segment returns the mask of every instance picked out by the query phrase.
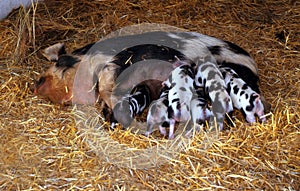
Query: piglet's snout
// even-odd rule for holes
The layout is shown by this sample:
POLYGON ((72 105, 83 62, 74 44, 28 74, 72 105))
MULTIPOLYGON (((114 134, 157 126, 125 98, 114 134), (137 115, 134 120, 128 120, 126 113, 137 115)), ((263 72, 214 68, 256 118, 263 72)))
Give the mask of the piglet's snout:
POLYGON ((175 113, 174 114, 174 119, 177 121, 181 121, 181 112, 179 111, 175 113))

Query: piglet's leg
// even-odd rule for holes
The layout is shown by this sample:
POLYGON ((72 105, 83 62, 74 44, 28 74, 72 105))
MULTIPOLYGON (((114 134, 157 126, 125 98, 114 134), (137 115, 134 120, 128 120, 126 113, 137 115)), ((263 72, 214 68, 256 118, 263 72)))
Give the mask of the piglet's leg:
POLYGON ((175 124, 175 120, 170 120, 169 134, 169 138, 168 136, 169 140, 174 139, 174 134, 175 124))
POLYGON ((225 116, 225 109, 223 108, 221 103, 217 104, 219 103, 216 101, 214 103, 213 101, 212 107, 212 111, 213 115, 210 118, 209 123, 210 127, 216 127, 220 130, 223 130, 223 124, 225 116))
POLYGON ((214 129, 216 128, 220 130, 223 130, 223 127, 224 123, 223 125, 224 120, 224 116, 221 115, 223 114, 215 114, 211 116, 209 120, 209 124, 210 128, 214 129))
POLYGON ((161 134, 161 135, 166 136, 166 128, 161 125, 159 126, 159 130, 161 134))
POLYGON ((147 127, 147 131, 143 134, 148 137, 153 131, 153 126, 155 125, 151 124, 148 124, 147 127))

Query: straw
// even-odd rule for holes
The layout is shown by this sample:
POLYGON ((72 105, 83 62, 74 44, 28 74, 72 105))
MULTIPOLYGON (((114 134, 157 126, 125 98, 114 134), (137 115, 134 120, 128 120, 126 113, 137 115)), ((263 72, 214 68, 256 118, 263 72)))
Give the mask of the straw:
MULTIPOLYGON (((0 190, 299 190, 300 174, 300 114, 299 110, 300 100, 300 64, 299 1, 192 1, 186 2, 172 1, 127 1, 49 0, 37 4, 35 8, 25 9, 21 8, 14 11, 4 20, 0 21, 0 137, 0 190), (267 100, 273 105, 266 124, 247 124, 240 113, 236 114, 235 127, 221 132, 199 132, 190 140, 177 135, 174 141, 169 141, 156 133, 148 138, 134 132, 118 130, 110 132, 95 107, 85 113, 80 113, 77 107, 56 105, 45 99, 33 95, 33 81, 41 72, 46 70, 49 65, 40 51, 50 45, 64 41, 69 52, 95 41, 122 27, 145 22, 167 24, 187 30, 214 36, 235 43, 244 48, 252 55, 258 65, 262 91, 267 100)), ((144 114, 132 129, 145 128, 140 121, 146 120, 144 114)))

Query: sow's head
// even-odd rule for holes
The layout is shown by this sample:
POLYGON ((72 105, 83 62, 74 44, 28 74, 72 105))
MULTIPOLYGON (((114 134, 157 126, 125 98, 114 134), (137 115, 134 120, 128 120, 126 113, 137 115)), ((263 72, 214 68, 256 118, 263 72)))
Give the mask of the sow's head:
POLYGON ((35 81, 34 90, 34 94, 48 98, 54 103, 67 104, 71 103, 72 99, 72 90, 74 78, 78 65, 80 61, 80 54, 66 54, 65 47, 63 43, 58 43, 49 47, 44 50, 43 54, 49 61, 53 62, 46 72, 42 73, 39 77, 37 81, 35 81))

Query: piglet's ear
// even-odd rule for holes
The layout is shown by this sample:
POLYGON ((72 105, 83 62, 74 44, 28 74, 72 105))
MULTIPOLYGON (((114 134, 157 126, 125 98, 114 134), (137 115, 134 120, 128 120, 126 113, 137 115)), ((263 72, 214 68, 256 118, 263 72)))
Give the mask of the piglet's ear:
POLYGON ((170 88, 171 87, 172 75, 170 75, 168 79, 162 82, 162 87, 166 87, 170 88))
POLYGON ((45 49, 44 50, 42 54, 50 61, 54 61, 53 62, 57 61, 59 56, 63 54, 66 54, 65 46, 64 43, 59 43, 55 44, 45 49))
POLYGON ((255 103, 259 103, 260 99, 260 95, 256 93, 252 95, 254 96, 252 97, 255 97, 255 103))
POLYGON ((259 110, 264 111, 264 107, 261 101, 261 98, 259 94, 253 94, 256 96, 255 101, 255 103, 254 103, 256 106, 257 110, 258 110, 261 111, 259 110))
POLYGON ((163 81, 161 85, 162 85, 163 89, 165 87, 169 87, 169 85, 168 80, 164 81, 163 81))

